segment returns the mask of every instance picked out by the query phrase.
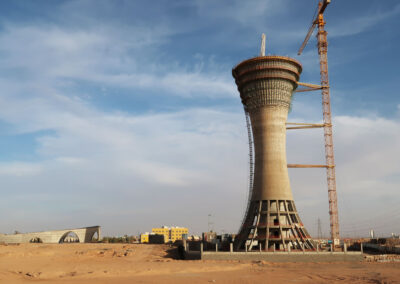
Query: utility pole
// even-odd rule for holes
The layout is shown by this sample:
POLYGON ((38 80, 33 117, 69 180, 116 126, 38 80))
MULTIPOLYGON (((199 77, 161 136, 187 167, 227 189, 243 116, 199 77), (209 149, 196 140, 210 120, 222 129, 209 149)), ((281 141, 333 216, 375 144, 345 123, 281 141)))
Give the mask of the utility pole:
POLYGON ((211 220, 212 215, 210 214, 208 214, 208 232, 211 232, 213 228, 212 229, 213 222, 211 220))
POLYGON ((322 227, 320 218, 319 217, 317 221, 318 229, 318 239, 322 239, 323 238, 322 233, 322 227))

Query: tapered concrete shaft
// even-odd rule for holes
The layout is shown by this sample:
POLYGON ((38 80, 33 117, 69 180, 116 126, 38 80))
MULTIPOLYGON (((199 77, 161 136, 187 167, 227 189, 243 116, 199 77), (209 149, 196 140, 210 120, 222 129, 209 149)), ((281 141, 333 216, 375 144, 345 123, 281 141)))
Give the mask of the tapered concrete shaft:
POLYGON ((298 215, 294 203, 288 175, 286 155, 286 122, 293 92, 297 87, 297 82, 302 69, 301 64, 295 60, 287 57, 273 56, 261 56, 244 61, 235 67, 232 72, 239 90, 243 105, 250 116, 254 143, 255 163, 254 181, 249 204, 243 224, 235 241, 235 248, 239 249, 245 247, 250 250, 256 246, 260 249, 275 249, 300 248, 304 246, 309 249, 313 248, 313 244, 298 215))
POLYGON ((286 156, 286 122, 288 110, 286 107, 278 106, 269 106, 250 111, 251 120, 254 140, 255 152, 255 165, 254 188, 253 193, 252 200, 275 200, 280 199, 293 200, 288 174, 286 156))

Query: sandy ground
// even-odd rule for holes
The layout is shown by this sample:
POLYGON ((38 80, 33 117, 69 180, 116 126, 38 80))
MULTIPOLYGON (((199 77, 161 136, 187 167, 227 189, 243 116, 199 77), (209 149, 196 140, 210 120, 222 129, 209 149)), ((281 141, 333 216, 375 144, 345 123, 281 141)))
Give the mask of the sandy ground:
POLYGON ((0 245, 0 283, 72 283, 76 284, 123 283, 265 283, 400 283, 400 262, 388 263, 367 262, 347 263, 279 263, 257 262, 221 261, 187 261, 174 259, 175 254, 169 250, 168 246, 161 245, 109 244, 63 244, 59 245, 37 244, 22 244, 20 245, 0 245))

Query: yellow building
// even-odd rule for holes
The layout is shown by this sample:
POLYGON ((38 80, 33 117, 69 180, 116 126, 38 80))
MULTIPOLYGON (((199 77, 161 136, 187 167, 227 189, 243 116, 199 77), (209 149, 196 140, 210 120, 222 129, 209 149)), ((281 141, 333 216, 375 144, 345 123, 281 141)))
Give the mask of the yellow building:
POLYGON ((164 226, 160 228, 152 228, 152 233, 159 235, 163 235, 164 237, 164 242, 168 242, 170 238, 169 235, 169 228, 164 226))
POLYGON ((143 243, 148 243, 149 241, 149 233, 146 232, 146 233, 140 235, 140 242, 143 243))
POLYGON ((187 239, 188 231, 188 229, 187 228, 179 227, 172 227, 170 230, 170 239, 173 243, 174 242, 177 240, 182 240, 184 237, 185 234, 187 239))
POLYGON ((152 233, 162 235, 164 235, 164 238, 165 242, 174 242, 177 240, 182 240, 186 234, 186 238, 188 234, 188 228, 178 227, 171 227, 163 226, 160 228, 154 228, 152 229, 152 233))

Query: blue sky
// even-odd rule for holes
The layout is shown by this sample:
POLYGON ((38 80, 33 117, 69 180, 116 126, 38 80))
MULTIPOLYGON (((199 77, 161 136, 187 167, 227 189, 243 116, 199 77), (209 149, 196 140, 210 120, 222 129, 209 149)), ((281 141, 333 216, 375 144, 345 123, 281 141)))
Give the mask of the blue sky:
MULTIPOLYGON (((315 36, 311 39, 302 56, 296 54, 307 31, 316 6, 316 1, 229 0, 147 1, 0 1, 0 190, 3 197, 0 203, 0 232, 45 230, 99 224, 106 235, 135 234, 163 224, 187 226, 195 233, 207 230, 207 215, 212 213, 215 230, 236 232, 246 204, 248 169, 248 153, 244 115, 231 70, 239 61, 258 55, 261 32, 267 34, 267 54, 289 55, 303 63, 302 82, 319 83, 319 68, 315 36)), ((396 1, 333 1, 326 11, 329 46, 329 68, 331 85, 341 229, 345 236, 365 235, 371 227, 383 235, 398 230, 400 223, 399 215, 400 157, 400 105, 398 97, 400 33, 400 4, 396 1)), ((316 219, 321 217, 324 233, 328 234, 328 207, 325 177, 323 171, 290 169, 291 182, 298 209, 310 232, 316 232, 316 219)), ((322 131, 318 129, 288 133, 288 163, 323 163, 322 131)), ((289 121, 321 122, 320 95, 316 94, 295 95, 289 121)))

